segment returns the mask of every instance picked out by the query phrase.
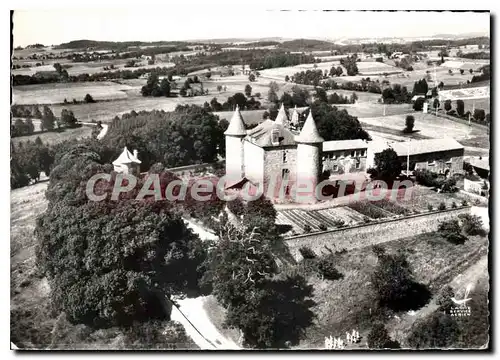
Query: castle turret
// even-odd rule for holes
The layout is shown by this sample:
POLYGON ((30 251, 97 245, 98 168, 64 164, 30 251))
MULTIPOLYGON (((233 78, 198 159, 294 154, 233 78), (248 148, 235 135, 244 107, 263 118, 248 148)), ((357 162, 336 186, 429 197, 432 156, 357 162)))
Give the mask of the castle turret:
POLYGON ((299 135, 294 138, 297 144, 297 170, 296 174, 297 178, 297 201, 313 202, 317 200, 315 190, 321 171, 321 160, 322 144, 324 140, 319 134, 314 120, 312 116, 312 111, 309 109, 309 114, 299 135), (299 195, 299 188, 301 190, 299 195))
POLYGON ((275 123, 286 127, 288 128, 289 123, 288 119, 283 103, 282 104, 279 110, 279 111, 275 120, 275 123))
POLYGON ((243 139, 246 135, 245 126, 238 107, 237 105, 228 127, 224 134, 225 134, 226 153, 226 176, 231 180, 240 180, 244 175, 244 165, 243 139))
POLYGON ((292 126, 297 127, 299 126, 299 115, 297 110, 297 106, 295 104, 295 106, 292 113, 290 122, 292 126))

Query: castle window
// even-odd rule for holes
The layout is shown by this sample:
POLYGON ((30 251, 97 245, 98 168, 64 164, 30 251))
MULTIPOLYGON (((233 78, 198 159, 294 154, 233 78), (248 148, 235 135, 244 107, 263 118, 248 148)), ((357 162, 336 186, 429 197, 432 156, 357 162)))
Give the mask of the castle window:
POLYGON ((290 173, 289 169, 282 169, 282 178, 283 180, 288 179, 289 171, 290 173))
POLYGON ((358 159, 356 159, 355 166, 356 169, 360 169, 361 161, 358 159))
POLYGON ((287 161, 287 155, 286 151, 283 151, 283 163, 286 163, 287 161))
POLYGON ((366 150, 364 149, 362 150, 361 151, 361 155, 359 155, 363 157, 366 156, 366 150))
POLYGON ((354 151, 351 151, 351 157, 355 157, 356 151, 352 150, 354 151))

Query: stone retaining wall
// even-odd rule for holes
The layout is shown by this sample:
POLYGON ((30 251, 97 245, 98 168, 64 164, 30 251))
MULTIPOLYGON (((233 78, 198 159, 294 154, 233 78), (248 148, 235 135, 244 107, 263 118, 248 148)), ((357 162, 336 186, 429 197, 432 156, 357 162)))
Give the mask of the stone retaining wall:
POLYGON ((409 216, 402 218, 383 220, 378 222, 359 225, 347 228, 338 229, 290 237, 285 239, 292 255, 298 260, 301 258, 299 248, 303 246, 309 246, 317 255, 329 253, 327 248, 333 251, 338 251, 344 249, 348 250, 368 246, 399 239, 409 236, 425 233, 437 230, 439 222, 457 217, 458 215, 470 212, 470 207, 464 207, 456 209, 452 209, 409 216))

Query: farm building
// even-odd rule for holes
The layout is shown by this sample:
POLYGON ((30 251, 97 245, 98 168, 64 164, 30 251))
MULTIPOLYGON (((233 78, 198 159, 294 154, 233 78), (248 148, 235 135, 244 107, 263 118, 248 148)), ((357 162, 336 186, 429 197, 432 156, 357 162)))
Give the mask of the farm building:
POLYGON ((323 155, 322 159, 323 165, 323 171, 329 171, 333 174, 338 174, 358 172, 366 172, 367 156, 368 142, 360 139, 356 139, 354 140, 328 141, 323 143, 323 155))
POLYGON ((425 169, 444 175, 459 173, 463 173, 464 151, 464 147, 455 140, 450 138, 443 139, 433 139, 415 140, 403 142, 396 142, 384 144, 369 144, 368 167, 374 167, 374 155, 381 152, 385 149, 391 148, 395 151, 400 159, 404 169, 406 169, 409 157, 409 170, 425 169))
POLYGON ((468 162, 472 166, 475 173, 479 176, 484 179, 489 179, 490 172, 489 159, 488 157, 485 158, 481 157, 477 158, 475 157, 471 157, 468 162))

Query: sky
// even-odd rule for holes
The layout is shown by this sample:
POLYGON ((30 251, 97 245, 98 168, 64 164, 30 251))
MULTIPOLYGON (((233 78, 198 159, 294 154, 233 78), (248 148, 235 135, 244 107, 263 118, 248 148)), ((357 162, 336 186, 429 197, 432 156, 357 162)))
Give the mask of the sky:
POLYGON ((333 39, 347 37, 396 37, 431 36, 437 34, 456 34, 476 32, 490 33, 490 13, 414 12, 365 12, 351 11, 345 12, 303 11, 293 10, 287 11, 256 9, 244 9, 228 6, 196 5, 195 9, 187 7, 169 5, 168 8, 154 7, 118 8, 70 9, 20 10, 14 12, 13 23, 14 46, 24 46, 36 43, 47 45, 54 45, 73 40, 142 41, 209 39, 220 38, 257 38, 268 37, 333 39))

